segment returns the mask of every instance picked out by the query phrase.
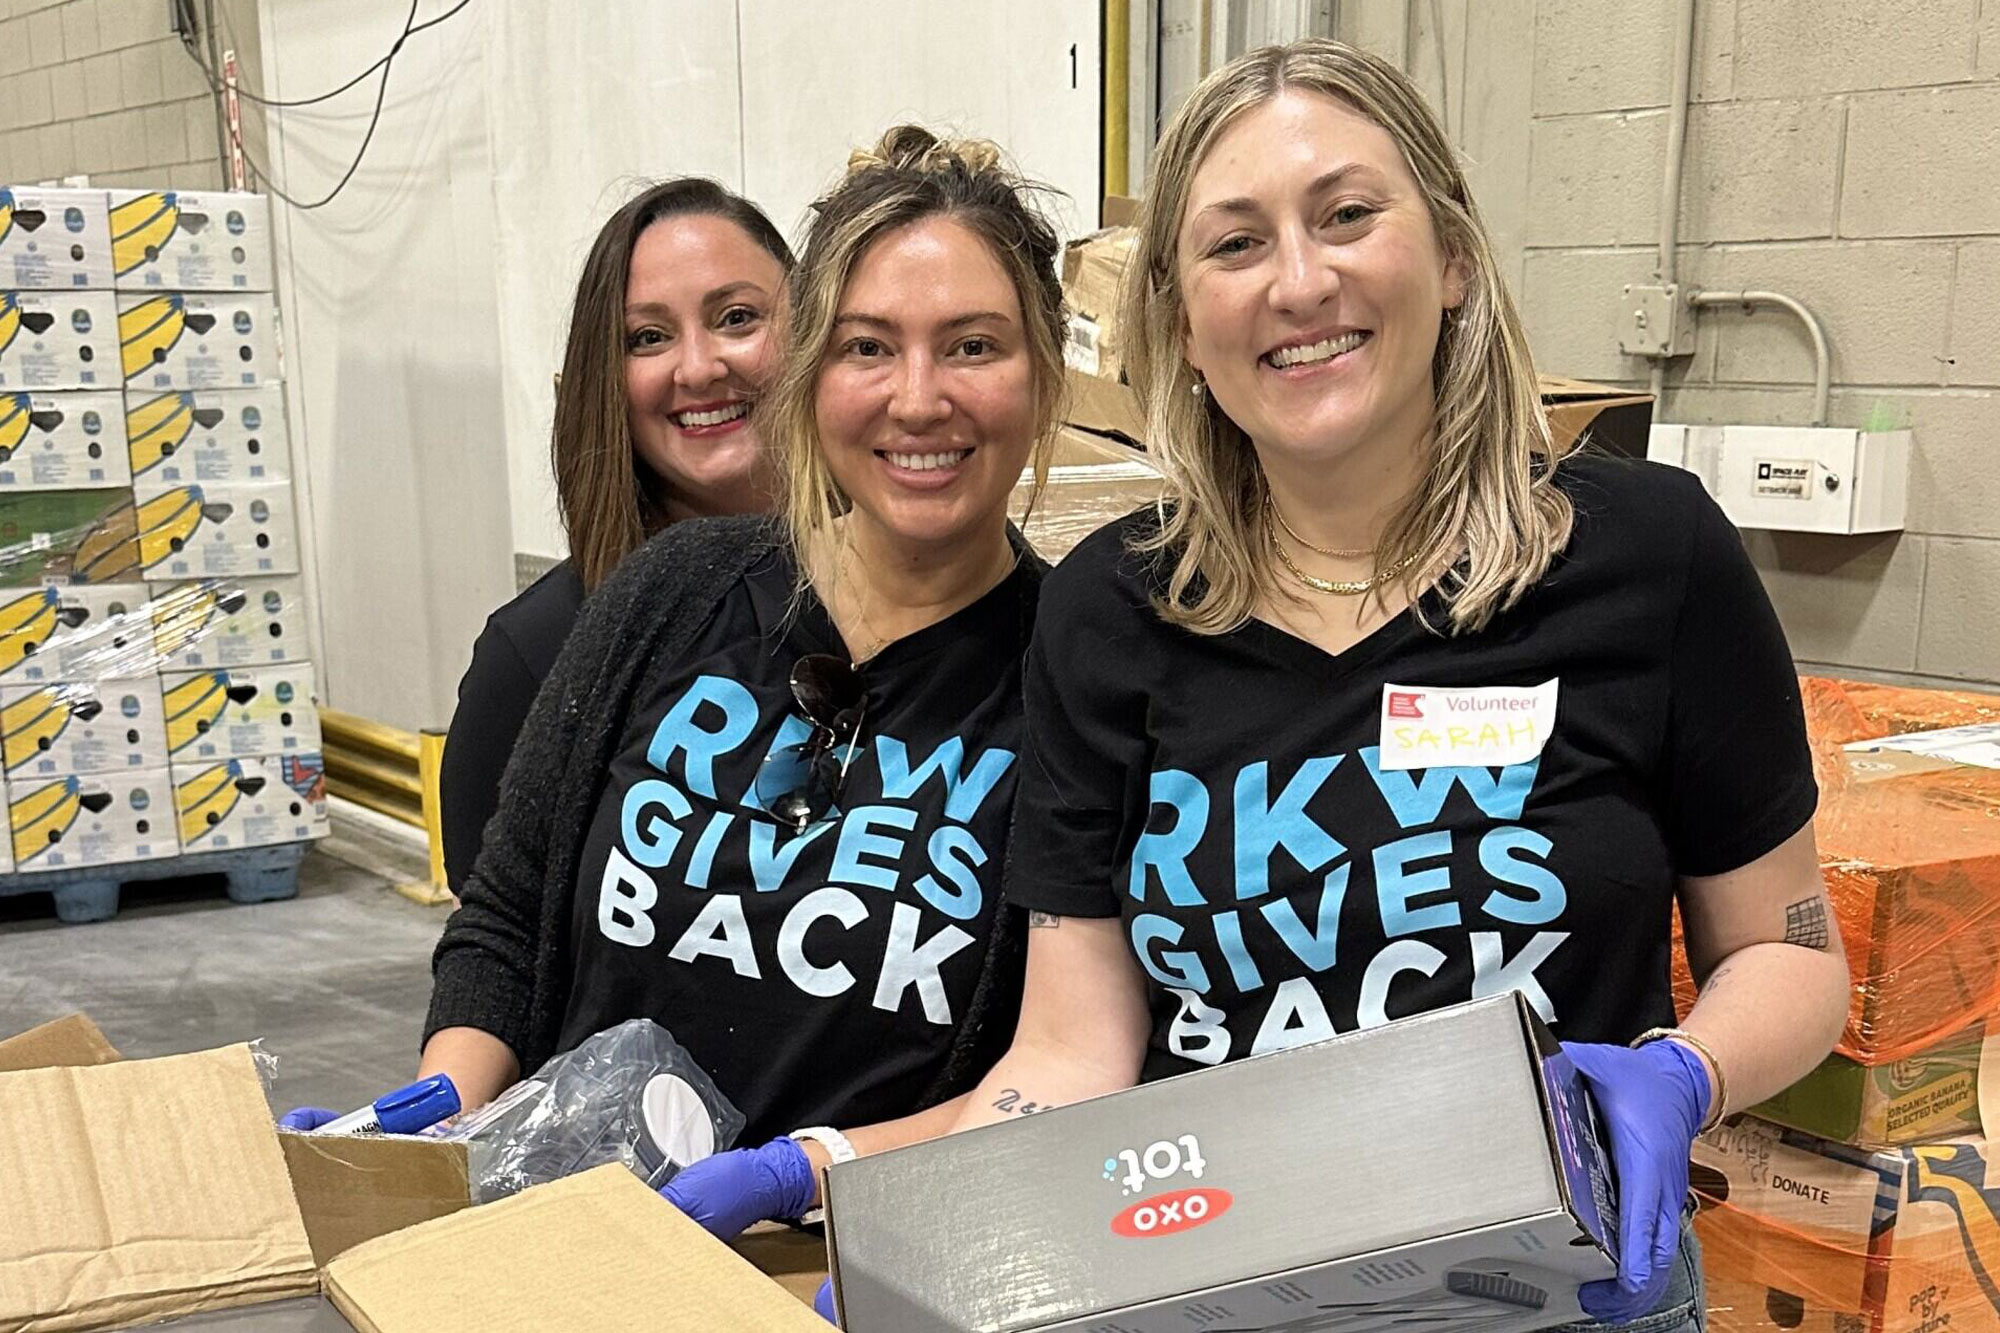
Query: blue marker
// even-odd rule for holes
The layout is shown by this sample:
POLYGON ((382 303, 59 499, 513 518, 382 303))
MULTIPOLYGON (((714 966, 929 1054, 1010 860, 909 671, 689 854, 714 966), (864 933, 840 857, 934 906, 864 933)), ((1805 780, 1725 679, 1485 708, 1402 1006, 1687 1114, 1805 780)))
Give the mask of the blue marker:
POLYGON ((448 1075, 437 1074, 390 1093, 370 1104, 326 1124, 311 1132, 322 1135, 413 1135, 429 1128, 460 1110, 460 1098, 448 1075))

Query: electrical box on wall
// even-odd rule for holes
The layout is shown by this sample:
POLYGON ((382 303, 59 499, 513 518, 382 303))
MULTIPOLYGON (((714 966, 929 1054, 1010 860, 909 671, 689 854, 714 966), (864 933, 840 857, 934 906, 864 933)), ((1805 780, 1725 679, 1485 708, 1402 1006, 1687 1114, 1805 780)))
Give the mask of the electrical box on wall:
POLYGON ((1825 427, 1724 426, 1717 472, 1717 497, 1727 515, 1740 527, 1845 534, 1880 533, 1904 528, 1912 439, 1910 431, 1881 432, 1825 427))

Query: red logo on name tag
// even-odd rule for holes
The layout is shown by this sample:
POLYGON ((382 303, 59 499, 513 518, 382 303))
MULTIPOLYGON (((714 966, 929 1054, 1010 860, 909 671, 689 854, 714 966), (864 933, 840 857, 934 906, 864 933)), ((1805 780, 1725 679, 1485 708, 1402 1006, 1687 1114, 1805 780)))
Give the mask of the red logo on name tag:
POLYGON ((1421 694, 1391 691, 1388 695, 1388 716, 1392 718, 1413 718, 1420 719, 1424 716, 1419 705, 1421 694))
POLYGON ((1119 1236, 1129 1238, 1147 1238, 1181 1233, 1209 1222, 1225 1213, 1233 1203, 1233 1196, 1225 1190, 1196 1188, 1163 1194, 1132 1206, 1113 1219, 1111 1229, 1119 1236))

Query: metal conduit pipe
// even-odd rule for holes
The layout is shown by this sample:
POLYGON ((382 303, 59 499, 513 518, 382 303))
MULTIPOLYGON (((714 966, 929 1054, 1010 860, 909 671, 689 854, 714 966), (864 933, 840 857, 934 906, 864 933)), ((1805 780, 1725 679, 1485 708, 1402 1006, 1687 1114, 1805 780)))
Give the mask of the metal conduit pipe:
MULTIPOLYGON (((1661 285, 1674 285, 1677 271, 1678 209, 1682 183, 1684 146, 1690 110, 1696 0, 1677 0, 1673 78, 1666 149, 1666 168, 1659 212, 1659 250, 1657 273, 1661 285)), ((1650 373, 1650 389, 1657 405, 1664 386, 1665 358, 1655 358, 1650 373)))
POLYGON ((1830 349, 1823 327, 1815 314, 1798 300, 1777 292, 1758 290, 1739 291, 1704 291, 1691 294, 1687 302, 1694 307, 1740 305, 1748 312, 1760 305, 1778 307, 1794 315, 1806 328, 1813 342, 1815 365, 1815 393, 1813 426, 1827 425, 1830 391, 1830 349))

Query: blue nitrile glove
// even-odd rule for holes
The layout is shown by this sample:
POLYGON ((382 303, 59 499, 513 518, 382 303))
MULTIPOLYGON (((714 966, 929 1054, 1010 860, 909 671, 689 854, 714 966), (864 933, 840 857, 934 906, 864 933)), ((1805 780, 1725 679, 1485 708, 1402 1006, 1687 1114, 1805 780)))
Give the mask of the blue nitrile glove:
POLYGON ((1585 1284, 1578 1293, 1583 1310, 1596 1320, 1621 1324, 1652 1312, 1663 1298, 1677 1257, 1692 1143, 1709 1110, 1712 1093, 1708 1073, 1700 1058, 1682 1042, 1662 1038, 1635 1049, 1612 1045, 1565 1043, 1563 1048, 1585 1080, 1606 1126, 1617 1181, 1619 1277, 1585 1284))
POLYGON ((312 1131, 340 1117, 339 1113, 320 1107, 299 1107, 288 1112, 279 1119, 278 1126, 284 1129, 299 1131, 312 1131))
POLYGON ((661 1190, 664 1197, 721 1240, 730 1240, 758 1221, 795 1219, 812 1208, 816 1190, 812 1168, 803 1147, 791 1138, 779 1138, 755 1149, 739 1149, 714 1155, 689 1165, 661 1190))
POLYGON ((830 1276, 822 1284, 816 1293, 813 1304, 815 1311, 838 1328, 838 1321, 835 1313, 833 1295, 833 1285, 830 1276))

